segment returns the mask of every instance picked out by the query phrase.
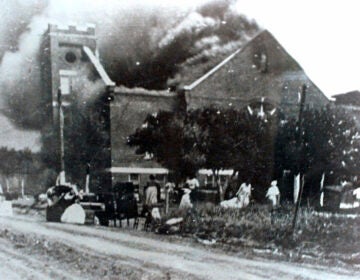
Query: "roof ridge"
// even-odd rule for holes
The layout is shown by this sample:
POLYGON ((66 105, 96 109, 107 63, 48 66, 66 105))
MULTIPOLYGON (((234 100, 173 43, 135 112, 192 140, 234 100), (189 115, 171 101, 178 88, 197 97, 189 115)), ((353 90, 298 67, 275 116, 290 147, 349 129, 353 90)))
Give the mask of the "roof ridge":
POLYGON ((226 64, 230 61, 240 52, 255 39, 262 34, 267 32, 269 32, 265 29, 256 34, 252 39, 245 43, 245 45, 240 48, 239 48, 223 60, 202 76, 189 85, 184 85, 184 90, 189 91, 193 89, 215 73, 226 64))
POLYGON ((98 59, 93 53, 89 47, 85 46, 83 46, 83 50, 88 57, 98 73, 105 84, 106 86, 113 87, 115 86, 115 84, 110 78, 102 65, 98 59))

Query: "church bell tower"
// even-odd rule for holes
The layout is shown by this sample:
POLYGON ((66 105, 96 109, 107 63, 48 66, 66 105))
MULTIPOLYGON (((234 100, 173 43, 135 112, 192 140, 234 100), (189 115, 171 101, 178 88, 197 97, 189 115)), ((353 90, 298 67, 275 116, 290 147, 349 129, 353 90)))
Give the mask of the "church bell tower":
POLYGON ((84 47, 90 49, 92 53, 96 53, 97 43, 95 35, 95 26, 88 26, 84 29, 80 29, 75 26, 68 26, 68 28, 63 29, 53 24, 49 24, 47 32, 44 34, 43 47, 43 75, 44 89, 46 93, 51 95, 52 112, 54 125, 58 122, 60 101, 64 107, 70 104, 74 97, 73 87, 74 81, 84 74, 82 70, 86 65, 92 63, 84 52, 84 47))
POLYGON ((76 109, 81 97, 88 97, 87 86, 91 86, 94 81, 101 78, 105 87, 95 89, 99 91, 96 97, 98 106, 92 106, 96 112, 88 111, 82 113, 92 116, 102 116, 102 119, 93 117, 93 125, 103 131, 102 135, 110 135, 109 103, 104 96, 110 95, 116 84, 111 81, 99 60, 97 48, 97 41, 95 35, 95 27, 90 25, 85 28, 70 26, 63 28, 50 23, 43 37, 41 49, 41 66, 43 93, 47 99, 46 103, 49 114, 48 127, 54 131, 54 135, 51 145, 57 154, 55 162, 57 171, 60 171, 60 184, 69 180, 73 182, 78 182, 84 178, 85 167, 91 165, 91 184, 95 187, 109 185, 109 173, 103 172, 111 166, 110 136, 101 138, 98 143, 92 143, 94 136, 80 134, 75 139, 69 135, 78 128, 72 122, 72 118, 83 116, 76 109), (93 157, 89 160, 88 156, 77 157, 81 153, 87 155, 91 152, 93 157))

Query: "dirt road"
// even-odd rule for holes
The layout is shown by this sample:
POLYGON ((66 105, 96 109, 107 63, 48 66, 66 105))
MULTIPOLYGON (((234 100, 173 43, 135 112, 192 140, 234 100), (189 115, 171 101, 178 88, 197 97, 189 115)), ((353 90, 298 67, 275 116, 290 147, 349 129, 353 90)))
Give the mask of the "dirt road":
POLYGON ((167 241, 159 241, 154 235, 146 236, 146 233, 110 228, 64 224, 46 223, 40 218, 24 216, 15 216, 11 218, 0 216, 0 279, 360 279, 360 272, 324 267, 273 261, 262 259, 248 259, 216 252, 207 248, 195 247, 188 244, 171 243, 167 241))

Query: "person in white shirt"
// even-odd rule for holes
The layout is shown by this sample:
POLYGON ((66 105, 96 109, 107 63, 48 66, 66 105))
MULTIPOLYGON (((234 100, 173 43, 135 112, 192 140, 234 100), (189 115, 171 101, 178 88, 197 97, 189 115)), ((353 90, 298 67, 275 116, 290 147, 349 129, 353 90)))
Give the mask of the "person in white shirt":
POLYGON ((179 208, 192 208, 193 206, 193 204, 190 197, 190 193, 194 190, 200 186, 199 182, 195 176, 190 177, 192 178, 187 178, 187 180, 185 182, 185 188, 183 188, 184 193, 183 194, 180 203, 179 208))
POLYGON ((270 201, 272 206, 275 207, 279 206, 280 202, 280 193, 279 189, 277 185, 277 181, 275 180, 271 182, 271 185, 267 191, 266 195, 266 199, 267 197, 268 201, 270 201))
POLYGON ((190 178, 192 179, 188 178, 186 181, 186 184, 190 190, 195 190, 193 189, 199 188, 200 184, 199 186, 199 182, 197 178, 195 177, 190 178))

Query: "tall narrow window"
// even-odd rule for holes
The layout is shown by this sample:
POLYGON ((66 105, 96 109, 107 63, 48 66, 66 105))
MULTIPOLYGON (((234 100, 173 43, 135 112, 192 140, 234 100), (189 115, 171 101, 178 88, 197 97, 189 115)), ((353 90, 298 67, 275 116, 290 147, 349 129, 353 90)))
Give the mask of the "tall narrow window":
POLYGON ((64 95, 70 95, 72 91, 72 81, 75 76, 76 78, 77 73, 76 71, 70 70, 65 70, 63 69, 59 71, 60 81, 60 85, 61 94, 64 95))
POLYGON ((71 78, 68 76, 60 76, 60 84, 61 94, 64 95, 69 95, 71 92, 71 78))
POLYGON ((268 59, 266 53, 262 52, 264 53, 261 53, 260 62, 260 69, 259 69, 262 73, 266 73, 268 69, 268 59))
POLYGON ((269 64, 268 60, 268 56, 265 50, 258 50, 253 56, 253 68, 255 68, 262 73, 267 73, 268 71, 268 64, 269 64))

